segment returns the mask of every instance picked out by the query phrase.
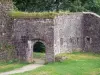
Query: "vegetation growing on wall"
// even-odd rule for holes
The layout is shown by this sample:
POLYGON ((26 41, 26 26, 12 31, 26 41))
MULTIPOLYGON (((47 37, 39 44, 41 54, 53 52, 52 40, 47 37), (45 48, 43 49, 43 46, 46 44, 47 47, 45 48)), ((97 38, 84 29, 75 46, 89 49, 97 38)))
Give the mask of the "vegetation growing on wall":
POLYGON ((53 18, 57 15, 68 14, 69 12, 70 11, 62 12, 63 11, 57 12, 30 12, 32 13, 26 12, 16 11, 12 11, 8 14, 11 16, 15 18, 53 18))
POLYGON ((1 52, 5 53, 3 52, 7 53, 2 55, 4 57, 3 60, 9 60, 13 58, 14 52, 15 47, 13 45, 6 43, 1 43, 0 46, 0 52, 3 53, 1 52), (4 59, 5 58, 7 59, 4 59))

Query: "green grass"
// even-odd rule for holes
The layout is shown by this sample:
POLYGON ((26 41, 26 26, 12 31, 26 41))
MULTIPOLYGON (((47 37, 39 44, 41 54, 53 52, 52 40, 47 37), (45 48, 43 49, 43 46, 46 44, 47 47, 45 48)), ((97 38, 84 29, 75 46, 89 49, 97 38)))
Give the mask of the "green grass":
POLYGON ((9 71, 13 70, 17 68, 20 68, 28 64, 29 63, 23 63, 13 62, 15 63, 7 62, 0 62, 0 73, 3 72, 9 71))
POLYGON ((55 17, 56 15, 63 14, 68 14, 69 12, 70 11, 60 12, 62 11, 58 12, 27 12, 15 11, 11 11, 10 13, 9 11, 9 15, 12 17, 17 18, 51 18, 51 19, 55 17))
POLYGON ((42 59, 46 58, 45 57, 45 53, 35 52, 33 52, 33 58, 42 59))
POLYGON ((100 56, 99 54, 85 53, 74 53, 70 54, 60 54, 60 56, 67 56, 68 58, 68 59, 62 62, 59 62, 48 64, 42 67, 36 69, 32 71, 24 72, 26 73, 14 74, 15 75, 100 75, 100 56))

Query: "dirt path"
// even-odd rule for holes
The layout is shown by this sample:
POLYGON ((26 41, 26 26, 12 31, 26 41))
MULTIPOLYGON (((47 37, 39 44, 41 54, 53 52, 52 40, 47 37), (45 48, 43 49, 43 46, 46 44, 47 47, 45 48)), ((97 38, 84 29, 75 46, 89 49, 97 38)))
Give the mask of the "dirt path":
POLYGON ((35 62, 35 64, 30 64, 21 68, 13 70, 8 72, 0 73, 0 75, 8 75, 18 73, 22 73, 28 71, 33 70, 39 67, 44 66, 43 63, 44 65, 44 61, 43 60, 35 59, 36 64, 35 62))

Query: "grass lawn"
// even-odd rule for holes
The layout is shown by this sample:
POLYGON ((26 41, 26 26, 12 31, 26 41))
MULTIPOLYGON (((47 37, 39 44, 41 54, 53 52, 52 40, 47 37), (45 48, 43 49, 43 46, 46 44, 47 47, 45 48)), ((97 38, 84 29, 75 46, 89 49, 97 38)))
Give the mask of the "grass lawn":
POLYGON ((26 73, 14 74, 15 75, 100 75, 100 56, 99 54, 85 53, 74 53, 70 54, 61 54, 61 56, 67 56, 68 58, 68 59, 62 62, 51 63, 44 66, 31 71, 25 72, 26 73))
POLYGON ((14 70, 14 69, 22 67, 26 65, 28 64, 26 63, 19 63, 15 62, 17 63, 13 62, 15 63, 5 62, 0 62, 0 73, 3 72, 14 70))
POLYGON ((46 58, 45 57, 45 53, 37 52, 33 52, 33 58, 42 59, 46 58))

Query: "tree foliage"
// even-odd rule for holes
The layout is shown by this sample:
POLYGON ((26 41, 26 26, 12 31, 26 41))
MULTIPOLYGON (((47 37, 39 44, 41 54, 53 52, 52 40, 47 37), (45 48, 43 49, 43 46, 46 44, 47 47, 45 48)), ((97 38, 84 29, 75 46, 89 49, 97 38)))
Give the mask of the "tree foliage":
POLYGON ((38 12, 43 11, 55 11, 64 10, 68 10, 72 12, 88 11, 91 11, 99 14, 100 12, 100 0, 13 0, 15 5, 18 9, 18 10, 25 11, 29 11, 27 12, 33 11, 37 12, 40 11, 38 12))

